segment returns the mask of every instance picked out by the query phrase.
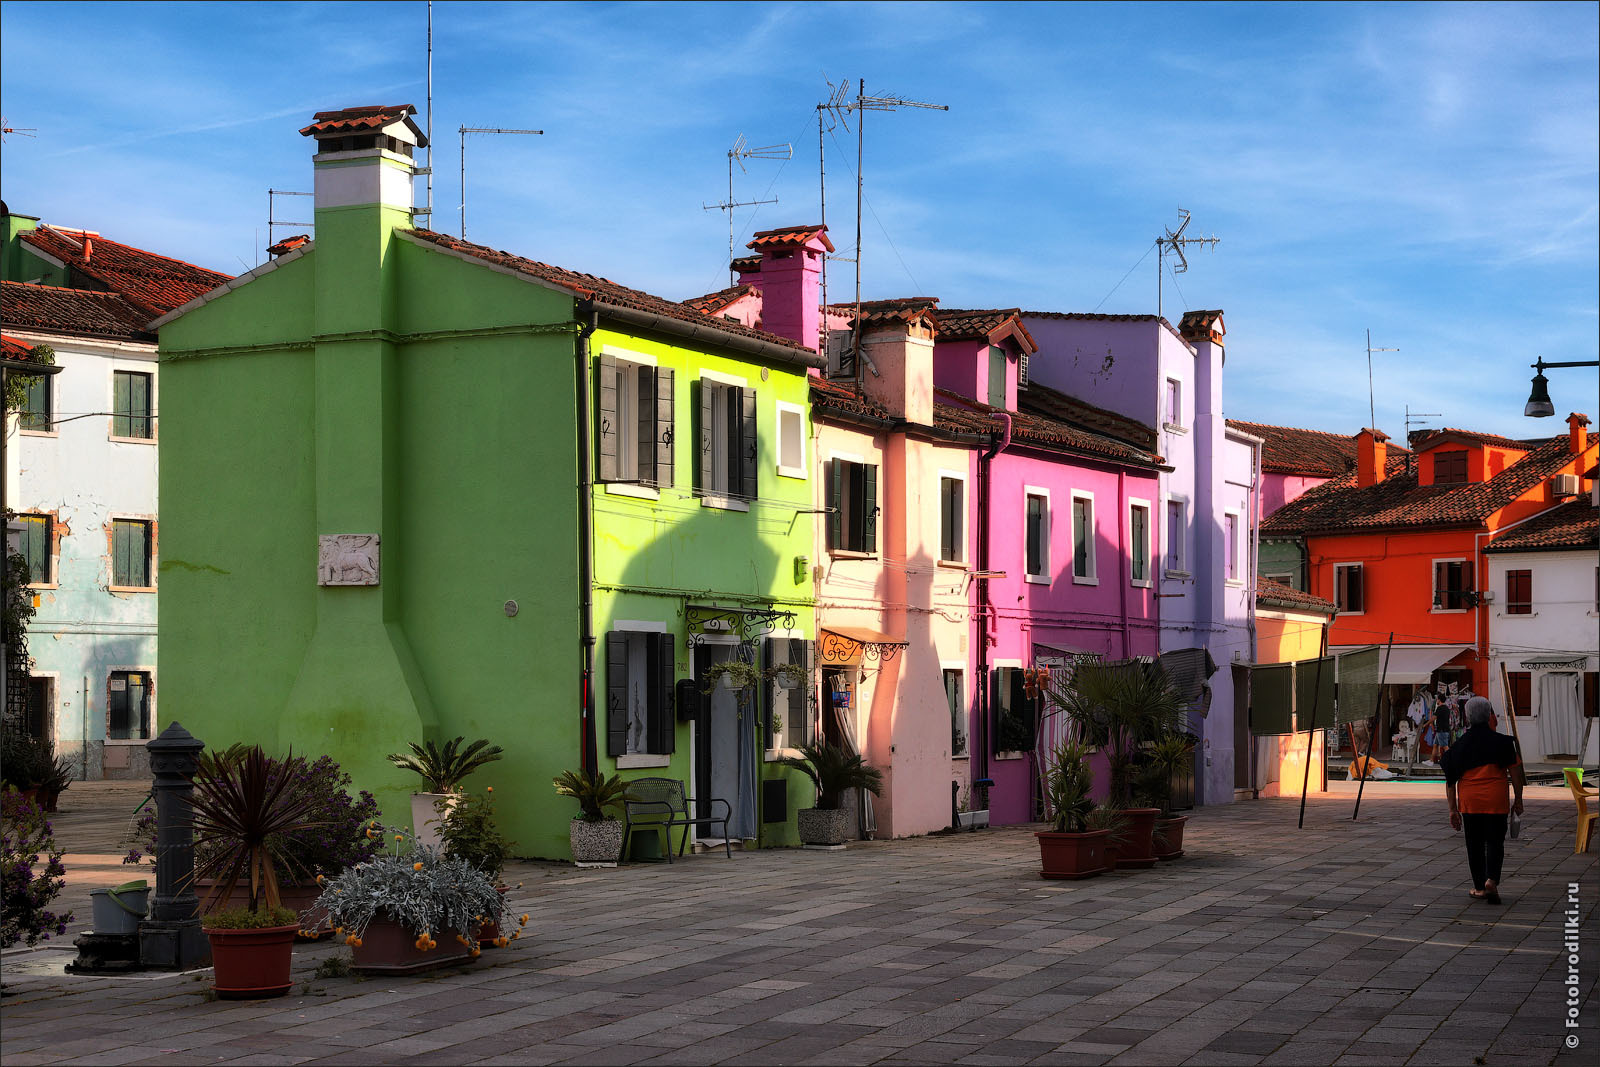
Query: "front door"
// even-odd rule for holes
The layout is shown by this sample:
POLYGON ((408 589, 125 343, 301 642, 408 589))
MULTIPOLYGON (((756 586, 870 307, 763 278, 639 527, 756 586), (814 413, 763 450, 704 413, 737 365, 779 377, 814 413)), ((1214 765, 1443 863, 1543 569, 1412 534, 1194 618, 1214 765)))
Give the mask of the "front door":
MULTIPOLYGON (((726 799, 733 812, 727 826, 730 839, 739 840, 756 837, 755 788, 757 749, 757 710, 752 701, 747 707, 725 675, 705 701, 703 715, 696 729, 695 755, 696 759, 695 792, 701 817, 712 815, 712 798, 726 799)), ((702 676, 709 667, 734 657, 741 646, 730 643, 704 643, 694 649, 696 678, 702 676)), ((721 805, 715 805, 717 815, 723 814, 721 805)))

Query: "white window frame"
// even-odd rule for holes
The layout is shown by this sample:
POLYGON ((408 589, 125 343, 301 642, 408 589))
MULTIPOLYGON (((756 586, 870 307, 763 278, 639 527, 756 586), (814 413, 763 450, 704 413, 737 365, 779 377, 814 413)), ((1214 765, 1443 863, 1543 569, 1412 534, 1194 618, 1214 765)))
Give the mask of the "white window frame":
POLYGON ((155 680, 156 669, 154 665, 127 665, 113 664, 104 668, 103 691, 107 698, 101 718, 103 743, 109 746, 142 746, 160 735, 161 729, 158 713, 157 686, 155 680), (110 693, 111 675, 122 672, 146 674, 148 678, 148 698, 150 706, 150 735, 146 738, 114 739, 110 737, 110 693))
POLYGON ((776 449, 777 455, 776 471, 779 476, 803 480, 808 479, 808 471, 806 461, 806 429, 805 410, 803 406, 779 400, 775 404, 776 449), (798 419, 798 429, 799 461, 798 465, 785 465, 782 461, 784 450, 784 418, 786 414, 793 414, 798 419))
MULTIPOLYGON (((729 486, 717 488, 707 486, 700 489, 701 506, 724 510, 749 512, 749 501, 729 495, 729 486)), ((697 373, 701 382, 744 389, 750 387, 746 378, 711 370, 702 369, 697 373)), ((726 477, 727 465, 725 458, 719 463, 715 449, 719 441, 724 449, 728 447, 729 427, 725 424, 720 427, 714 426, 712 431, 713 451, 712 471, 726 477)), ((713 418, 726 418, 726 414, 721 405, 713 405, 713 418)))
MULTIPOLYGON (((22 418, 23 408, 19 407, 15 412, 8 413, 7 418, 8 424, 11 413, 16 416, 16 432, 22 436, 53 438, 60 438, 59 422, 55 418, 59 405, 57 381, 61 374, 43 375, 37 376, 41 381, 48 394, 45 429, 24 427, 22 418)), ((61 366, 59 359, 56 365, 61 366)))
POLYGON ((1162 406, 1163 429, 1182 433, 1187 431, 1183 419, 1183 406, 1184 382, 1182 376, 1166 375, 1163 389, 1162 406))
POLYGON ((937 473, 939 481, 939 517, 936 523, 940 531, 938 550, 936 554, 937 565, 949 568, 965 569, 968 563, 967 541, 969 502, 967 473, 944 469, 940 469, 937 473), (943 503, 943 482, 946 478, 961 483, 961 527, 957 559, 946 561, 943 557, 943 532, 942 525, 943 503))
POLYGON ((1243 565, 1243 531, 1242 512, 1236 509, 1224 509, 1223 520, 1224 577, 1226 586, 1241 587, 1245 584, 1243 565), (1228 521, 1231 517, 1232 521, 1232 536, 1230 540, 1228 521))
MULTIPOLYGON (((670 766, 673 758, 671 754, 631 753, 614 757, 617 770, 634 769, 664 768, 670 766)), ((636 633, 666 633, 668 629, 665 623, 651 620, 615 620, 609 630, 636 633)))
MULTIPOLYGON (((1439 573, 1439 564, 1472 562, 1468 557, 1444 557, 1431 560, 1430 567, 1430 584, 1433 588, 1429 606, 1431 614, 1463 614, 1472 609, 1467 606, 1456 608, 1443 607, 1443 591, 1437 584, 1439 573)), ((1476 580, 1476 567, 1474 567, 1474 580, 1476 580)))
MULTIPOLYGON (((622 386, 618 382, 618 475, 622 474, 621 466, 624 454, 631 456, 634 467, 634 477, 628 481, 604 482, 607 495, 622 496, 650 500, 660 500, 660 490, 654 486, 642 484, 639 480, 636 440, 625 450, 623 446, 624 426, 629 435, 637 435, 638 413, 637 378, 634 378, 632 410, 624 418, 621 408, 622 386)), ((601 353, 615 358, 619 366, 625 363, 638 367, 658 368, 659 364, 655 356, 611 345, 603 345, 601 353)))
MULTIPOLYGON (((773 732, 773 740, 778 743, 772 748, 763 750, 763 762, 775 762, 786 757, 803 758, 803 752, 799 749, 786 746, 782 742, 786 736, 789 723, 785 721, 785 730, 773 732)), ((778 628, 762 636, 766 638, 807 641, 814 640, 798 629, 778 628)), ((801 689, 817 685, 817 677, 808 677, 801 689)), ((809 712, 809 702, 802 698, 801 705, 809 712)), ((820 733, 818 729, 812 731, 814 743, 820 733)), ((813 663, 813 675, 820 674, 813 663)), ((817 727, 818 723, 812 722, 811 727, 817 727)), ((763 728, 758 721, 758 730, 763 728)))
POLYGON ((1128 513, 1130 548, 1129 561, 1130 584, 1135 587, 1148 588, 1152 587, 1156 561, 1154 553, 1156 548, 1154 541, 1157 529, 1154 519, 1154 512, 1150 501, 1142 498, 1128 498, 1128 513), (1146 520, 1145 528, 1146 548, 1146 575, 1142 579, 1134 575, 1133 570, 1134 557, 1131 551, 1131 544, 1134 533, 1133 512, 1140 509, 1145 512, 1146 520))
POLYGON ((151 435, 147 438, 119 436, 114 433, 115 414, 110 415, 107 425, 107 440, 114 443, 156 446, 159 442, 158 375, 154 361, 135 360, 112 357, 106 384, 107 392, 106 411, 115 413, 115 381, 117 372, 140 374, 149 377, 149 398, 151 435))
POLYGON ((1073 489, 1070 493, 1072 511, 1070 535, 1073 583, 1080 585, 1099 585, 1096 554, 1096 535, 1095 494, 1091 491, 1073 489), (1077 505, 1079 501, 1087 501, 1089 525, 1087 550, 1085 555, 1088 574, 1080 576, 1077 572, 1077 543, 1078 535, 1076 519, 1077 505))
POLYGON ((60 741, 61 671, 31 670, 27 673, 29 680, 38 679, 48 680, 49 697, 46 712, 46 738, 60 741))
POLYGON ((1358 561, 1333 564, 1333 578, 1332 599, 1335 603, 1337 616, 1341 618, 1365 615, 1365 603, 1367 595, 1364 570, 1364 562, 1358 561), (1361 572, 1360 584, 1362 609, 1355 611, 1349 611, 1340 607, 1338 603, 1341 585, 1339 571, 1353 569, 1361 572))
POLYGON ((1192 576, 1189 569, 1187 529, 1189 520, 1189 498, 1178 494, 1169 494, 1166 498, 1163 517, 1162 564, 1163 577, 1186 578, 1192 576), (1180 512, 1180 521, 1177 539, 1179 554, 1176 567, 1168 567, 1169 548, 1173 542, 1171 508, 1174 504, 1178 505, 1180 512))
MULTIPOLYGON (((1002 669, 1012 669, 1021 670, 1024 666, 1022 660, 1013 658, 991 660, 989 668, 991 674, 1002 669)), ((1019 760, 1025 758, 1030 753, 1020 750, 995 750, 993 758, 997 760, 1019 760)), ((999 708, 993 708, 991 717, 997 732, 1000 713, 999 708)), ((972 743, 969 737, 969 752, 972 743)), ((1037 747, 1037 735, 1034 743, 1037 747)))
POLYGON ((963 703, 968 716, 963 735, 966 746, 966 752, 958 755, 951 751, 950 758, 954 761, 970 761, 972 754, 972 737, 970 713, 973 705, 969 674, 969 664, 964 660, 940 660, 941 682, 945 672, 959 672, 961 682, 963 703))
POLYGON ((1024 485, 1022 514, 1024 579, 1026 583, 1047 585, 1051 584, 1051 537, 1052 517, 1050 490, 1043 487, 1024 485), (1028 531, 1028 501, 1035 496, 1045 501, 1041 519, 1042 524, 1040 560, 1043 570, 1037 573, 1028 571, 1027 549, 1028 531))

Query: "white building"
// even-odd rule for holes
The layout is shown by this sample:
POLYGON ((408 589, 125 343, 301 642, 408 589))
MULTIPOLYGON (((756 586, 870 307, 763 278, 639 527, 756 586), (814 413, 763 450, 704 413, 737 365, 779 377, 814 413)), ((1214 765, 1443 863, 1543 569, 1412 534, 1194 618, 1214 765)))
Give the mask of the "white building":
POLYGON ((49 345, 60 373, 33 379, 26 405, 5 423, 5 503, 20 525, 20 547, 31 568, 36 613, 29 626, 30 675, 27 720, 32 733, 54 740, 57 753, 77 763, 82 778, 148 776, 144 744, 159 731, 156 635, 159 538, 157 487, 158 383, 155 335, 143 329, 152 319, 227 280, 227 276, 105 239, 92 231, 56 228, 6 210, 0 318, 8 350, 49 345))
POLYGON ((1495 596, 1490 608, 1491 697, 1499 709, 1512 704, 1525 761, 1573 763, 1582 748, 1582 762, 1592 767, 1600 758, 1600 727, 1596 723, 1598 671, 1600 667, 1600 557, 1593 469, 1587 479, 1588 491, 1498 535, 1485 549, 1489 569, 1485 589, 1495 596))

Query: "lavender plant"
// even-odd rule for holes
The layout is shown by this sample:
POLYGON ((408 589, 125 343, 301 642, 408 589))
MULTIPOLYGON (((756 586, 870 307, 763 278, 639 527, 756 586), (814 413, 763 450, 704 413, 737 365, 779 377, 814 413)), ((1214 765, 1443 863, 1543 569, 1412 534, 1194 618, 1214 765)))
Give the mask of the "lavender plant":
POLYGON ((64 850, 55 846, 51 825, 38 805, 14 789, 6 789, 0 800, 0 949, 22 942, 30 946, 64 932, 74 918, 71 912, 57 914, 48 907, 65 886, 65 869, 61 862, 64 850), (41 856, 47 857, 42 872, 34 869, 41 856))

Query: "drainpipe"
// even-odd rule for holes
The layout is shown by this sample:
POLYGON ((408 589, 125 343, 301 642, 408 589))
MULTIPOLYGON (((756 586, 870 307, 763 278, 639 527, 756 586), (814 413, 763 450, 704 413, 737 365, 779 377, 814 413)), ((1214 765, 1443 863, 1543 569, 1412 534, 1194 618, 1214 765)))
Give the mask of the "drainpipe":
POLYGON ((1118 582, 1122 644, 1121 658, 1131 658, 1131 631, 1129 620, 1128 590, 1131 578, 1131 555, 1129 541, 1129 506, 1126 487, 1126 468, 1119 467, 1117 473, 1117 489, 1119 558, 1127 568, 1125 572, 1119 564, 1118 582))
POLYGON ((581 312, 586 315, 575 345, 578 442, 579 611, 581 660, 580 701, 581 766, 592 775, 598 772, 598 762, 594 699, 592 690, 595 637, 593 632, 592 613, 593 565, 591 445, 592 438, 590 390, 590 338, 598 326, 598 312, 590 305, 581 312))
MULTIPOLYGON (((978 609, 974 614, 979 623, 977 662, 978 714, 976 719, 978 779, 989 779, 989 726, 990 712, 988 666, 988 631, 991 609, 987 576, 978 578, 978 609)), ((991 412, 991 417, 1003 421, 1003 429, 997 434, 991 434, 991 446, 980 456, 978 468, 978 526, 977 537, 978 571, 990 571, 989 530, 990 464, 994 457, 1010 445, 1013 419, 1006 412, 991 412)))

